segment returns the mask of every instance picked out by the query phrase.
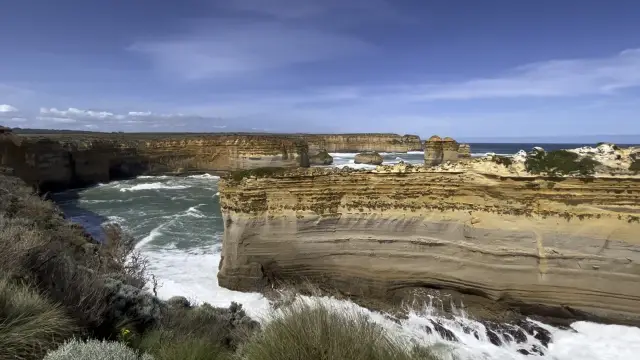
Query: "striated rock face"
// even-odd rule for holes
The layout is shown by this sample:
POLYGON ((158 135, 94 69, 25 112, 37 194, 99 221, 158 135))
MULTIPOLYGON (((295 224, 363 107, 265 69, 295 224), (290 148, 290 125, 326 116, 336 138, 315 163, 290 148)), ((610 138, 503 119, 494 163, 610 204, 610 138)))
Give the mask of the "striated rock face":
POLYGON ((467 144, 460 144, 450 137, 446 137, 443 139, 436 135, 434 135, 427 140, 425 144, 425 149, 424 156, 426 166, 435 166, 443 163, 444 162, 456 162, 462 159, 470 158, 470 146, 467 144))
POLYGON ((355 164, 364 164, 377 165, 381 165, 383 161, 383 158, 379 153, 375 152, 368 152, 364 153, 360 153, 355 156, 354 161, 355 164))
POLYGON ((182 174, 193 172, 220 172, 269 166, 294 167, 300 166, 301 161, 307 150, 307 145, 302 141, 285 136, 243 135, 198 135, 190 134, 178 135, 150 134, 50 135, 45 137, 23 136, 6 133, 0 135, 0 165, 13 169, 14 174, 41 190, 56 190, 82 186, 139 175, 182 174))
POLYGON ((313 168, 287 172, 265 178, 225 179, 220 181, 221 204, 225 228, 218 283, 227 288, 245 291, 261 290, 279 281, 308 280, 358 298, 394 299, 406 289, 435 288, 479 296, 532 313, 543 313, 551 316, 640 324, 640 177, 605 176, 586 179, 533 176, 503 176, 470 170, 449 171, 398 164, 394 166, 380 166, 376 171, 362 171, 313 168))
POLYGON ((329 152, 346 152, 355 153, 367 151, 388 152, 397 152, 422 151, 422 144, 419 136, 414 135, 382 134, 310 134, 301 136, 309 145, 309 153, 314 154, 322 150, 329 152))

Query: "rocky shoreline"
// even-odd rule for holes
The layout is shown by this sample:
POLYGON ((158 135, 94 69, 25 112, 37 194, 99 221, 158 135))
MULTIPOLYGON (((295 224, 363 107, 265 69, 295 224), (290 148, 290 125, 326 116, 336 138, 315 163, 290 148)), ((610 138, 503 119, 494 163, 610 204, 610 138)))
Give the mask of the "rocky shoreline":
POLYGON ((640 238, 640 176, 632 169, 639 149, 614 149, 612 145, 604 144, 574 157, 575 152, 547 152, 537 149, 505 159, 491 155, 477 160, 457 155, 455 161, 435 161, 427 150, 424 159, 430 158, 431 166, 414 166, 404 163, 367 170, 314 168, 285 170, 223 179, 220 184, 221 204, 226 226, 219 276, 221 286, 244 291, 264 290, 279 282, 309 281, 375 308, 375 298, 382 304, 396 304, 410 299, 414 290, 434 289, 456 294, 479 317, 491 320, 501 320, 514 308, 521 315, 537 315, 555 324, 581 319, 599 322, 640 325, 640 294, 635 285, 640 279, 640 238))

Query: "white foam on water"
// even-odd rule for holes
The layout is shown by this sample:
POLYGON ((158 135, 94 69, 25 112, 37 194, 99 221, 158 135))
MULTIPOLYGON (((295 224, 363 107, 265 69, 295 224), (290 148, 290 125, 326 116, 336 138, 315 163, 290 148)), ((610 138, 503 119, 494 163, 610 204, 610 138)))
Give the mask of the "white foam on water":
POLYGON ((220 179, 220 176, 212 175, 211 175, 207 173, 205 174, 188 176, 188 178, 195 179, 207 179, 216 180, 220 179))
POLYGON ((330 153, 328 154, 334 158, 334 159, 337 157, 342 159, 343 158, 355 158, 355 156, 359 153, 330 153))
POLYGON ((162 235, 162 229, 170 224, 170 220, 169 222, 164 223, 151 230, 149 234, 143 238, 135 245, 135 249, 140 249, 144 247, 146 245, 150 243, 156 238, 162 235))
POLYGON ((424 155, 424 151, 411 151, 407 152, 407 154, 414 155, 424 155))
POLYGON ((122 192, 133 191, 156 190, 163 190, 161 189, 170 190, 176 190, 189 188, 191 186, 183 185, 171 185, 163 183, 157 182, 151 183, 146 183, 134 185, 130 187, 121 187, 120 190, 122 192))
POLYGON ((219 246, 210 246, 198 249, 154 248, 149 248, 142 252, 149 260, 149 269, 159 280, 158 296, 163 299, 167 299, 173 296, 184 296, 199 303, 205 302, 218 307, 227 307, 233 302, 241 303, 251 317, 260 317, 269 310, 269 301, 259 293, 246 293, 229 290, 219 286, 217 280, 218 266, 220 259, 219 246))
POLYGON ((167 175, 153 176, 142 175, 135 178, 140 179, 168 179, 172 177, 167 175))
POLYGON ((640 358, 640 328, 617 325, 604 325, 580 321, 572 324, 571 326, 576 332, 556 329, 547 325, 537 323, 546 328, 553 334, 553 342, 549 344, 549 353, 553 359, 564 360, 584 359, 587 360, 618 360, 636 359, 640 358))

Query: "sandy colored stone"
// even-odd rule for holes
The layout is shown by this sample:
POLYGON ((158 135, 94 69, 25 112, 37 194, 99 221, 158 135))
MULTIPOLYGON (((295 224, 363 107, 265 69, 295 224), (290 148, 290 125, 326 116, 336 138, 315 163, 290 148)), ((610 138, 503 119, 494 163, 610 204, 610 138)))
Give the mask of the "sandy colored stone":
POLYGON ((183 174, 198 172, 221 172, 262 167, 300 167, 301 157, 307 152, 307 143, 291 136, 238 134, 207 134, 203 135, 189 134, 174 135, 168 134, 104 134, 93 135, 82 134, 74 135, 21 136, 13 134, 0 134, 0 164, 15 169, 15 174, 30 184, 41 189, 64 189, 140 175, 183 174))
POLYGON ((364 164, 377 165, 381 165, 383 161, 383 158, 379 153, 375 152, 367 152, 363 153, 360 153, 355 156, 354 161, 355 164, 364 164))
POLYGON ((260 290, 278 281, 308 280, 338 289, 342 293, 358 298, 388 299, 402 289, 425 288, 449 289, 490 299, 505 305, 541 312, 577 317, 588 314, 589 318, 636 324, 640 321, 640 177, 600 176, 588 180, 568 177, 559 180, 544 177, 512 174, 507 168, 491 173, 488 160, 480 160, 474 165, 448 170, 401 164, 382 166, 373 171, 321 169, 295 169, 272 178, 245 179, 241 181, 226 179, 220 181, 221 205, 225 225, 219 283, 230 289, 248 291, 260 290))
POLYGON ((307 134, 301 135, 301 138, 308 142, 310 154, 314 154, 322 150, 330 152, 337 152, 356 153, 368 151, 369 152, 397 152, 422 151, 422 144, 420 138, 415 135, 381 134, 372 133, 368 134, 364 133, 362 134, 307 134))

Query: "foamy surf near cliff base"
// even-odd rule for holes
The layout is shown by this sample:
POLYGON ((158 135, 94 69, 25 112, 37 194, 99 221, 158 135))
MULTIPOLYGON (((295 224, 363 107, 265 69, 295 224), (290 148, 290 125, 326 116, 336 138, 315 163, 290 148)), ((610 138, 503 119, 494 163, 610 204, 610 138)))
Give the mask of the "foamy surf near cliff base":
MULTIPOLYGON (((72 219, 92 229, 104 222, 118 222, 139 239, 138 248, 150 260, 150 270, 160 281, 159 296, 163 298, 179 295, 201 302, 208 302, 215 306, 227 306, 233 301, 243 304, 250 316, 267 321, 269 315, 273 313, 267 300, 261 294, 236 292, 219 287, 217 279, 223 225, 218 202, 218 178, 214 176, 201 175, 181 178, 171 177, 147 177, 115 182, 83 190, 78 197, 61 194, 55 196, 66 214, 72 219)), ((362 311, 397 336, 411 339, 425 345, 439 343, 447 345, 443 358, 473 359, 502 360, 517 359, 582 360, 637 359, 640 352, 640 328, 577 322, 567 331, 543 324, 538 324, 550 332, 551 342, 546 349, 536 337, 527 335, 525 343, 506 341, 509 336, 500 334, 502 345, 496 346, 488 337, 483 324, 469 319, 463 313, 451 318, 440 318, 432 305, 426 303, 423 310, 410 313, 408 318, 397 323, 382 314, 362 308, 350 302, 323 297, 318 300, 339 311, 362 311), (533 346, 541 348, 544 355, 532 353, 533 346), (447 340, 452 333, 458 341, 447 340), (529 351, 529 355, 522 354, 521 350, 529 351), (433 323, 442 327, 439 332, 433 323), (446 330, 443 337, 442 328, 446 330)), ((384 154, 387 159, 418 157, 422 161, 422 154, 384 154)), ((309 301, 310 297, 298 296, 296 301, 309 301)), ((348 161, 349 155, 341 154, 348 161)))

